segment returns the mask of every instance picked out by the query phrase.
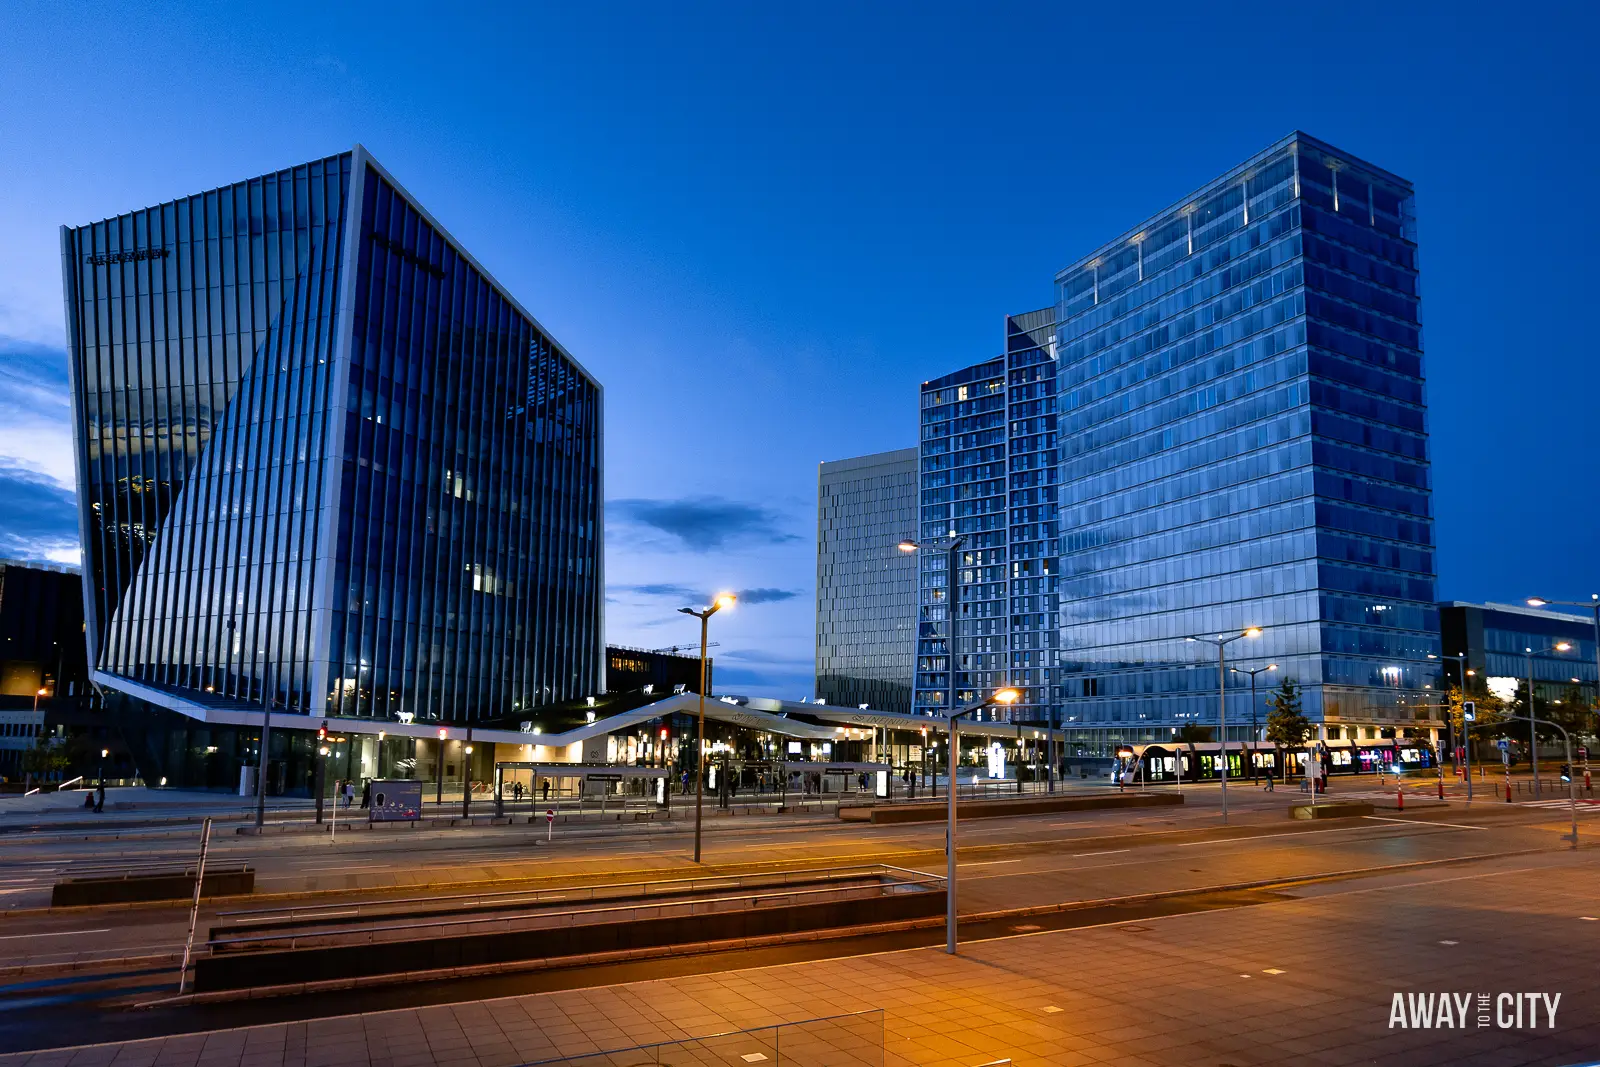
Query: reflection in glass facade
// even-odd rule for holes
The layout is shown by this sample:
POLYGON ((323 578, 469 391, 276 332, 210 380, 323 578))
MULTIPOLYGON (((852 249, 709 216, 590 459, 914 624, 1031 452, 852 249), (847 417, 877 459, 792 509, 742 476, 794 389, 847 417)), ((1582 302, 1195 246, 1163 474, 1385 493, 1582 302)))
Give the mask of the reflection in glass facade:
POLYGON ((917 560, 897 548, 900 541, 915 538, 917 530, 917 449, 911 448, 819 464, 818 519, 816 695, 829 704, 849 707, 865 704, 874 709, 904 713, 910 711, 917 595, 917 560))
POLYGON ((115 688, 120 678, 170 698, 172 707, 263 701, 300 713, 476 721, 601 690, 601 387, 359 147, 354 151, 62 233, 78 456, 89 657, 102 682, 115 688))
MULTIPOLYGON (((1241 666, 1279 665, 1259 679, 1269 688, 1290 675, 1304 686, 1306 713, 1352 737, 1433 725, 1438 713, 1413 706, 1433 701, 1438 636, 1415 223, 1410 183, 1299 133, 1278 143, 1057 275, 1061 685, 1065 718, 1098 742, 1156 737, 1183 723, 1217 723, 1215 651, 1183 638, 1263 627, 1262 637, 1230 645, 1229 658, 1241 666)), ((1249 680, 1234 673, 1228 680, 1230 738, 1250 735, 1249 680)))
POLYGON ((1055 405, 1054 308, 1008 317, 1006 354, 922 384, 920 392, 919 540, 930 543, 953 532, 964 537, 958 561, 953 679, 950 642, 948 554, 940 551, 921 551, 914 709, 934 714, 969 703, 993 690, 1013 686, 1023 695, 1015 705, 983 713, 1003 720, 1049 722, 1055 718, 1057 539, 1055 511, 1055 405))

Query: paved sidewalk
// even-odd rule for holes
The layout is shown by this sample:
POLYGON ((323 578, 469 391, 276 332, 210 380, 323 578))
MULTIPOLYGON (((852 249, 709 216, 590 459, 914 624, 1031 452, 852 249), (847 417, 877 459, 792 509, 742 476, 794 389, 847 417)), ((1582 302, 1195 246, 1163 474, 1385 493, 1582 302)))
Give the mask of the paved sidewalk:
POLYGON ((1078 930, 1025 935, 964 946, 960 958, 925 949, 408 1010, 1 1057, 0 1067, 491 1067, 875 1008, 885 1009, 889 1066, 968 1067, 1008 1055, 1018 1064, 1199 1065, 1325 1065, 1371 1063, 1410 1065, 1559 1065, 1587 1061, 1600 1043, 1600 921, 1593 891, 1600 854, 1581 850, 1487 862, 1464 867, 1310 887, 1279 903, 1078 930), (1448 992, 1561 994, 1555 1028, 1503 1029, 1495 1025, 1416 1030, 1390 1027, 1393 995, 1448 992))

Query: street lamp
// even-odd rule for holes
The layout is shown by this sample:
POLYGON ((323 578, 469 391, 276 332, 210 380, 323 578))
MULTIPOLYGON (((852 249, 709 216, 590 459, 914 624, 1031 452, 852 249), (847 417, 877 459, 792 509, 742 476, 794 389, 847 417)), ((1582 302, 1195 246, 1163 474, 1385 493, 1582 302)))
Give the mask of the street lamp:
POLYGON ((694 863, 701 863, 705 749, 704 725, 705 717, 705 693, 707 686, 707 643, 709 618, 720 610, 733 607, 737 599, 731 594, 721 594, 714 598, 713 603, 704 609, 680 608, 680 612, 696 617, 701 621, 701 642, 700 675, 697 725, 695 830, 694 839, 694 863))
POLYGON ((1009 705, 1015 703, 1021 695, 1016 689, 1005 688, 998 691, 988 698, 951 712, 948 717, 949 741, 948 765, 949 769, 947 831, 947 885, 946 952, 955 955, 957 942, 957 871, 956 848, 958 790, 956 786, 959 757, 958 721, 961 717, 998 704, 1009 705))
MULTIPOLYGON (((1462 701, 1468 700, 1466 679, 1477 672, 1466 667, 1467 654, 1441 655, 1430 653, 1426 657, 1431 660, 1453 660, 1457 662, 1462 701)), ((1452 763, 1456 763, 1456 740, 1453 715, 1447 713, 1454 709, 1447 702, 1446 707, 1447 712, 1446 719, 1450 734, 1452 763)), ((1444 680, 1445 687, 1448 691, 1448 676, 1444 680)), ((1467 742, 1467 738, 1462 737, 1463 749, 1467 742)), ((1467 780, 1470 799, 1470 776, 1467 780)), ((1463 733, 1467 730, 1464 724, 1463 733)))
POLYGON ((47 694, 47 690, 45 687, 41 687, 36 690, 35 697, 33 704, 33 711, 36 715, 38 710, 39 699, 47 694))
POLYGON ((1537 727, 1537 718, 1534 697, 1533 657, 1555 651, 1564 652, 1570 650, 1572 645, 1562 640, 1535 652, 1531 647, 1525 646, 1526 673, 1528 692, 1528 716, 1530 727, 1530 760, 1532 768, 1534 797, 1538 798, 1541 794, 1539 775, 1536 731, 1537 727))
POLYGON ((103 788, 104 784, 104 763, 109 754, 109 750, 104 748, 100 752, 101 759, 97 776, 99 786, 103 788))
POLYGON ((959 550, 966 538, 952 530, 948 536, 936 539, 925 544, 909 539, 900 541, 897 547, 901 552, 910 553, 916 552, 925 547, 932 549, 943 549, 947 556, 947 611, 948 619, 946 704, 950 709, 948 715, 957 715, 955 702, 957 605, 959 596, 959 584, 957 578, 959 563, 959 550))
MULTIPOLYGON (((1276 670, 1278 665, 1274 663, 1263 667, 1246 669, 1237 667, 1230 668, 1231 671, 1249 675, 1251 683, 1251 708, 1252 742, 1260 742, 1261 738, 1258 731, 1257 716, 1256 676, 1263 672, 1276 670)), ((1252 770, 1252 780, 1256 778, 1253 756, 1251 760, 1252 770)))
POLYGON ((1239 633, 1231 635, 1186 637, 1187 641, 1214 645, 1218 649, 1219 681, 1219 733, 1221 741, 1221 758, 1220 767, 1222 818, 1225 825, 1228 821, 1227 788, 1227 751, 1225 689, 1227 670, 1225 659, 1225 650, 1227 645, 1242 638, 1256 638, 1262 633, 1261 628, 1250 627, 1239 633))

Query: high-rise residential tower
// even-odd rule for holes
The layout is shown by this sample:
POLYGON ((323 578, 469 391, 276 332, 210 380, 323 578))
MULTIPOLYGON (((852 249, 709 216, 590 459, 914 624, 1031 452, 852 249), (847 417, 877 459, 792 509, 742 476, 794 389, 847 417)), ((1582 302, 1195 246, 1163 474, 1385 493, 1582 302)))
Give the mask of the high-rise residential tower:
POLYGON ((1046 309, 1006 318, 1006 351, 988 360, 922 384, 920 392, 919 541, 931 544, 954 533, 962 538, 954 587, 955 619, 950 619, 951 583, 946 552, 921 551, 914 708, 937 715, 1005 686, 1023 694, 1016 704, 984 713, 994 718, 1050 723, 1056 715, 1055 673, 1058 563, 1055 509, 1055 404, 1054 309, 1046 309))
MULTIPOLYGON (((1245 668, 1276 666, 1258 679, 1264 689, 1292 677, 1303 687, 1305 710, 1335 738, 1390 736, 1434 728, 1438 635, 1415 218, 1411 183, 1325 143, 1296 132, 1072 264, 1056 277, 1062 714, 1090 747, 1165 737, 1184 723, 1216 726, 1219 668, 1214 647, 1185 640, 1263 630, 1228 647, 1230 661, 1245 668)), ((1227 676, 1229 738, 1242 739, 1265 723, 1264 695, 1252 708, 1248 675, 1227 676)))
POLYGON ((905 713, 911 708, 917 593, 917 561, 897 549, 898 542, 917 536, 917 449, 906 449, 823 463, 819 465, 816 656, 816 696, 835 706, 869 705, 873 709, 905 713))
POLYGON ((191 716, 268 702, 279 712, 474 723, 603 689, 601 385, 359 145, 353 151, 61 232, 76 435, 89 668, 100 685, 191 716))

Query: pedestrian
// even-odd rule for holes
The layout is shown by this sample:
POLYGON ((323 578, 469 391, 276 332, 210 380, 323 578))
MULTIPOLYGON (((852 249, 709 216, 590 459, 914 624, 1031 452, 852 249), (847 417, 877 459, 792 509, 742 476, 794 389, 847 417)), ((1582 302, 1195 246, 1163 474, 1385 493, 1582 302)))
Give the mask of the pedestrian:
POLYGON ((348 780, 344 783, 343 790, 343 807, 348 810, 352 807, 355 797, 355 793, 353 781, 348 780))
POLYGON ((523 789, 522 785, 520 781, 514 781, 512 788, 512 792, 514 801, 518 802, 522 799, 523 789))
POLYGON ((103 813, 105 798, 105 787, 103 781, 96 786, 95 795, 94 812, 99 813, 103 813))
POLYGON ((548 778, 543 780, 542 784, 543 798, 544 802, 549 800, 550 786, 550 781, 548 778))
POLYGON ((365 779, 363 786, 362 797, 360 807, 364 810, 370 808, 371 801, 372 787, 371 779, 365 779))

